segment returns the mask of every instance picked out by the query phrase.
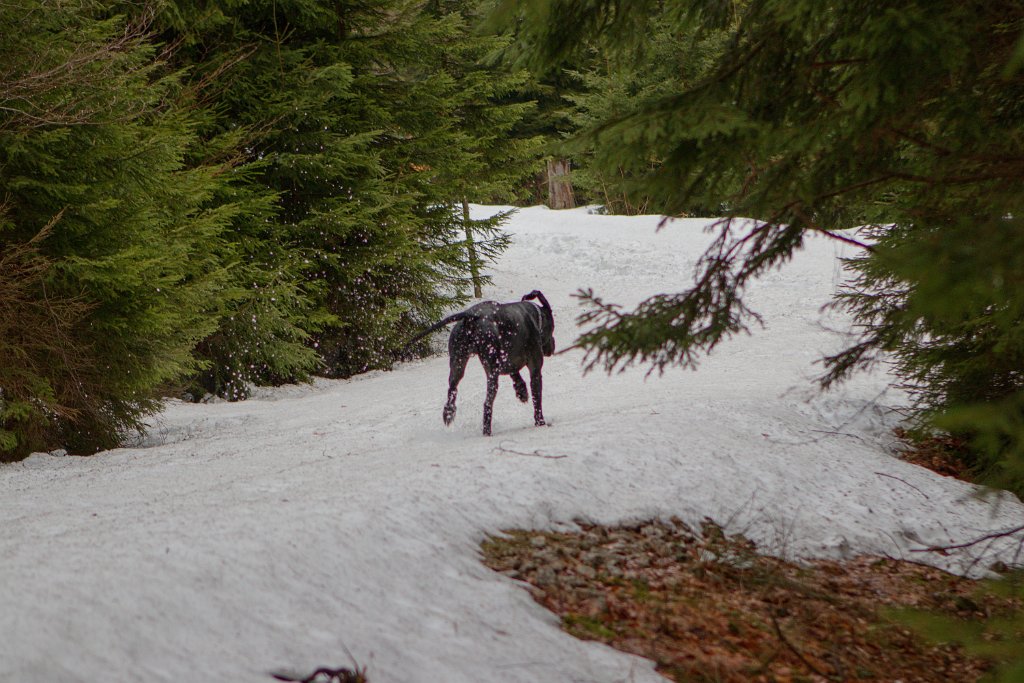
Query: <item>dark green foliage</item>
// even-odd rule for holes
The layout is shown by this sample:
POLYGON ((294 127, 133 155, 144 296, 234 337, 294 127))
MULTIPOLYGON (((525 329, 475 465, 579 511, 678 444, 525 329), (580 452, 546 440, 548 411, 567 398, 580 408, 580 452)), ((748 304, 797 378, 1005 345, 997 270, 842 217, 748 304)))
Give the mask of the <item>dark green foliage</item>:
MULTIPOLYGON (((314 372, 335 376, 386 366, 413 330, 464 299, 471 270, 463 208, 467 200, 508 196, 533 154, 530 140, 506 146, 501 139, 529 110, 529 104, 503 104, 524 80, 523 74, 498 76, 482 60, 501 40, 474 33, 474 4, 434 5, 388 0, 346 4, 313 0, 215 3, 165 2, 154 15, 134 4, 124 4, 125 16, 112 16, 110 3, 56 5, 27 0, 0 8, 3 47, 0 87, 0 220, 0 293, 7 293, 0 319, 0 448, 7 456, 61 444, 81 453, 112 445, 159 405, 159 394, 183 388, 241 399, 252 384, 299 380, 314 372)), ((479 267, 506 246, 499 217, 469 224, 479 267)))
MULTIPOLYGON (((583 75, 598 61, 597 55, 588 52, 574 55, 571 60, 554 60, 535 67, 522 84, 504 99, 509 102, 529 102, 533 107, 528 115, 517 122, 506 137, 507 141, 529 140, 546 161, 570 161, 567 157, 577 151, 574 147, 565 144, 579 129, 578 115, 575 111, 574 99, 588 91, 583 75)), ((534 164, 532 178, 518 186, 517 205, 550 204, 548 174, 543 164, 534 164)), ((512 70, 523 69, 527 64, 515 33, 509 33, 496 45, 495 57, 512 70)), ((491 17, 482 25, 488 29, 496 29, 498 22, 493 11, 491 17)), ((574 184, 576 180, 570 176, 570 182, 574 184)))
POLYGON ((535 102, 522 96, 534 86, 526 70, 506 70, 496 64, 497 54, 507 46, 507 39, 478 31, 483 3, 472 0, 427 3, 427 12, 437 23, 442 32, 435 44, 434 52, 423 66, 427 72, 438 76, 443 73, 443 89, 434 90, 439 104, 433 115, 446 114, 448 121, 433 134, 445 142, 436 146, 444 153, 432 169, 431 182, 442 188, 456 187, 468 201, 494 203, 514 201, 520 184, 537 168, 543 142, 541 136, 521 134, 537 118, 535 102))
POLYGON ((586 292, 582 298, 593 305, 582 321, 596 325, 579 340, 590 352, 589 363, 610 369, 647 361, 659 370, 674 364, 693 366, 701 354, 758 319, 744 304, 743 290, 754 278, 786 261, 810 231, 856 242, 838 231, 872 224, 859 239, 874 243, 853 265, 860 278, 838 303, 854 313, 863 335, 852 347, 827 360, 826 385, 883 358, 895 358, 897 372, 916 394, 921 419, 975 440, 979 463, 986 471, 1007 474, 1020 491, 1024 466, 1024 442, 1018 437, 1024 356, 1021 237, 1024 119, 1024 77, 1017 67, 1024 9, 1020 2, 871 2, 866 0, 657 3, 562 0, 551 3, 504 3, 504 17, 517 21, 516 36, 526 63, 542 66, 560 61, 588 42, 612 42, 615 55, 641 55, 637 47, 651 28, 665 21, 683 36, 725 35, 724 49, 704 78, 682 92, 667 91, 644 98, 636 112, 615 113, 594 122, 593 146, 638 174, 635 186, 668 215, 687 213, 694 205, 723 210, 717 240, 701 260, 691 290, 652 298, 626 313, 586 292), (1002 417, 980 421, 978 410, 1002 417))
MULTIPOLYGON (((854 315, 859 336, 850 347, 826 359, 825 386, 879 362, 894 361, 896 373, 916 397, 914 416, 920 429, 946 430, 972 443, 974 466, 992 482, 1024 492, 1024 192, 1024 4, 1014 1, 905 0, 884 3, 867 0, 776 0, 675 2, 588 0, 505 2, 498 14, 515 34, 524 61, 539 69, 562 61, 596 35, 633 55, 653 17, 673 22, 683 35, 702 36, 725 30, 729 39, 706 78, 684 91, 648 99, 634 112, 597 122, 594 144, 638 170, 654 158, 660 162, 636 182, 667 215, 682 213, 694 205, 723 208, 716 239, 699 262, 693 286, 685 292, 655 296, 628 313, 586 291, 580 297, 591 306, 581 321, 595 325, 578 340, 588 351, 589 365, 611 370, 644 361, 659 371, 673 365, 694 366, 701 355, 758 319, 744 304, 744 289, 761 274, 784 263, 810 232, 860 244, 863 256, 850 263, 857 279, 836 303, 854 315), (838 231, 867 226, 856 238, 838 231)), ((1008 624, 988 623, 1004 639, 996 644, 980 636, 966 640, 1006 661, 1002 681, 1020 678, 1020 616, 1008 624)))
POLYGON ((88 369, 85 354, 75 348, 74 338, 89 307, 83 300, 62 296, 43 296, 52 272, 52 261, 39 254, 38 245, 48 232, 45 228, 35 239, 21 243, 5 241, 0 252, 0 359, 4 360, 0 370, 0 461, 25 454, 33 448, 45 444, 53 429, 52 418, 67 419, 74 416, 75 405, 83 402, 81 377, 88 369))
MULTIPOLYGON (((925 430, 934 425, 972 444, 966 456, 975 473, 990 483, 1020 491, 1024 477, 1024 412, 1021 370, 1024 365, 1024 334, 1020 331, 1024 315, 1024 289, 1021 282, 1024 231, 1015 219, 978 212, 954 219, 933 231, 889 226, 879 232, 874 254, 852 262, 858 274, 857 284, 841 294, 839 304, 851 311, 867 332, 858 345, 828 360, 833 380, 876 361, 879 351, 889 352, 896 371, 915 398, 917 428, 925 430)), ((1020 210, 1002 203, 1008 212, 1020 210)))
POLYGON ((17 334, 5 339, 0 367, 0 449, 9 457, 57 442, 78 453, 116 445, 126 429, 141 428, 141 418, 157 405, 157 389, 199 368, 190 351, 209 331, 223 300, 224 270, 218 258, 220 234, 236 212, 234 204, 207 205, 225 183, 217 167, 185 164, 195 142, 188 111, 174 105, 182 93, 174 74, 162 75, 156 49, 144 41, 144 22, 106 16, 88 3, 55 5, 27 0, 0 7, 0 33, 4 38, 0 125, 0 196, 4 196, 0 226, 0 256, 13 267, 0 277, 20 295, 6 304, 4 327, 20 326, 17 334))
POLYGON ((237 221, 227 239, 237 264, 230 270, 234 300, 219 321, 217 331, 199 345, 198 351, 210 364, 201 379, 204 389, 231 398, 244 398, 250 383, 274 383, 303 378, 322 365, 311 336, 338 322, 337 312, 329 310, 330 280, 338 274, 340 252, 364 237, 359 233, 377 227, 373 216, 388 203, 374 183, 381 173, 372 145, 373 136, 362 129, 349 130, 344 122, 354 77, 331 41, 340 24, 324 3, 227 3, 215 8, 180 2, 167 4, 160 18, 163 39, 184 45, 175 55, 176 64, 189 67, 193 83, 210 112, 203 134, 212 146, 226 136, 240 136, 239 191, 264 204, 262 210, 237 221))
MULTIPOLYGON (((243 129, 242 188, 255 198, 273 197, 271 212, 238 222, 230 240, 241 265, 231 272, 240 298, 221 320, 219 332, 199 346, 211 363, 205 387, 223 395, 242 396, 246 382, 273 383, 303 377, 311 370, 330 376, 345 376, 371 368, 385 367, 414 329, 463 299, 469 270, 462 200, 500 195, 511 182, 524 155, 521 147, 499 145, 500 136, 525 113, 526 107, 490 107, 516 80, 494 78, 477 63, 495 40, 473 35, 469 2, 452 7, 386 0, 356 3, 297 0, 283 2, 226 3, 215 10, 185 2, 171 3, 161 17, 167 40, 183 40, 176 60, 189 68, 215 114, 205 132, 211 141, 243 129), (302 342, 316 357, 298 352, 302 342)), ((478 256, 494 256, 505 245, 494 221, 474 225, 478 256)))
POLYGON ((920 73, 905 77, 907 102, 900 118, 887 123, 894 160, 876 171, 883 201, 870 215, 874 221, 888 217, 893 223, 871 230, 875 250, 852 264, 859 280, 839 300, 866 330, 858 345, 828 360, 830 381, 874 362, 879 351, 891 353, 896 371, 915 396, 919 425, 934 425, 972 443, 973 466, 991 483, 1024 492, 1024 438, 1022 404, 1024 400, 1024 278, 1024 226, 1021 222, 1024 200, 1021 193, 1024 116, 1024 74, 1007 71, 1024 25, 1024 7, 1018 3, 925 7, 902 18, 919 57, 910 68, 920 73))
POLYGON ((534 115, 535 102, 521 100, 522 91, 530 85, 526 71, 506 71, 492 66, 494 56, 506 43, 505 39, 478 32, 480 2, 472 1, 428 2, 427 13, 437 21, 442 32, 435 43, 438 47, 425 67, 429 73, 445 75, 435 85, 433 94, 437 99, 436 120, 449 120, 432 132, 433 146, 443 153, 426 168, 432 186, 441 192, 436 202, 452 205, 462 219, 467 261, 474 296, 481 297, 481 288, 488 278, 480 273, 482 267, 506 248, 508 240, 498 229, 509 215, 500 213, 488 219, 471 219, 468 202, 509 202, 515 199, 521 186, 537 164, 541 151, 541 139, 537 136, 516 135, 513 131, 534 115), (462 197, 461 206, 451 200, 462 197))
MULTIPOLYGON (((621 155, 621 145, 629 141, 613 139, 607 129, 615 129, 618 121, 631 117, 666 96, 680 94, 704 77, 721 53, 727 36, 726 31, 710 31, 697 34, 683 30, 666 16, 657 15, 652 18, 645 42, 638 45, 636 55, 607 50, 595 51, 582 59, 589 64, 576 73, 585 88, 580 92, 566 96, 573 103, 572 120, 574 129, 582 132, 563 145, 577 166, 573 173, 573 185, 586 201, 599 202, 607 213, 632 215, 663 212, 664 208, 647 190, 648 177, 661 166, 661 159, 654 154, 621 155)), ((721 205, 702 206, 696 202, 685 210, 690 215, 716 215, 721 205)))

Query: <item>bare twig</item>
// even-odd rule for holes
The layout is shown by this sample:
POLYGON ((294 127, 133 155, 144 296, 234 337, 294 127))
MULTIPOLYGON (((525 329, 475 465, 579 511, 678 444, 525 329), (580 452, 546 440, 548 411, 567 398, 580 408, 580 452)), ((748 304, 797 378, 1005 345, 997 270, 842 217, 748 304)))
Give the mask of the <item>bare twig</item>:
POLYGON ((584 348, 579 344, 571 344, 573 345, 563 348, 555 353, 554 355, 561 355, 579 349, 584 348))
MULTIPOLYGON (((869 252, 874 252, 873 246, 855 239, 830 230, 819 225, 805 212, 800 204, 794 202, 793 209, 794 214, 800 218, 805 224, 809 230, 813 231, 844 243, 850 244, 869 252)), ((841 194, 851 189, 857 188, 859 186, 853 186, 823 196, 826 197, 841 194)), ((884 179, 876 179, 862 184, 860 184, 865 186, 879 182, 884 179)))
POLYGON ((358 669, 354 670, 343 667, 335 669, 324 667, 320 667, 304 678, 297 678, 295 674, 279 672, 270 674, 274 679, 291 683, 365 683, 366 679, 364 670, 358 669))
POLYGON ((813 673, 824 678, 831 679, 831 677, 822 672, 807 659, 784 634, 774 614, 769 614, 775 631, 781 642, 788 647, 809 670, 813 673))
POLYGON ((875 250, 873 246, 858 240, 824 228, 818 227, 813 227, 811 229, 830 238, 852 245, 870 252, 875 250))
POLYGON ((25 130, 51 125, 93 125, 107 121, 128 121, 140 115, 145 107, 134 104, 108 102, 95 96, 101 89, 92 86, 109 82, 128 74, 140 73, 152 66, 152 62, 138 65, 125 65, 120 55, 128 54, 145 43, 154 15, 153 7, 148 7, 136 17, 125 24, 120 35, 115 35, 105 42, 78 37, 78 42, 65 51, 58 45, 26 58, 29 63, 4 71, 0 76, 0 130, 18 129, 25 130))
POLYGON ((927 499, 931 498, 926 494, 919 488, 903 479, 899 477, 881 472, 875 471, 874 473, 879 476, 890 478, 901 482, 905 484, 918 492, 927 499))
POLYGON ((867 442, 864 438, 858 435, 849 433, 831 430, 810 429, 809 431, 819 433, 840 436, 844 436, 852 438, 857 439, 863 442, 867 442))
POLYGON ((994 532, 984 535, 973 540, 962 543, 943 546, 931 546, 924 548, 911 549, 911 552, 932 552, 945 553, 952 550, 968 548, 983 542, 1011 536, 1024 531, 1024 524, 1014 528, 1002 531, 994 532))
POLYGON ((532 457, 537 457, 545 459, 560 459, 567 458, 567 455, 548 455, 541 453, 539 449, 532 452, 525 452, 508 449, 500 445, 492 451, 508 454, 532 457))

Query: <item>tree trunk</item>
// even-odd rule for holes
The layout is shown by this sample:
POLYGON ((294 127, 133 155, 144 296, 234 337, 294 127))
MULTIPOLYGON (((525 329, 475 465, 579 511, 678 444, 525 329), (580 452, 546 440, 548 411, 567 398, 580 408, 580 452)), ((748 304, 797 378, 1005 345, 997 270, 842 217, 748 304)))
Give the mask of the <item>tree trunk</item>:
POLYGON ((569 171, 571 163, 566 159, 558 159, 556 160, 548 160, 547 165, 548 187, 548 206, 553 209, 567 209, 576 207, 569 171))
POLYGON ((468 203, 466 199, 462 199, 464 231, 465 230, 467 250, 473 288, 473 294, 475 298, 482 298, 482 289, 479 271, 479 260, 477 255, 473 236, 468 203))

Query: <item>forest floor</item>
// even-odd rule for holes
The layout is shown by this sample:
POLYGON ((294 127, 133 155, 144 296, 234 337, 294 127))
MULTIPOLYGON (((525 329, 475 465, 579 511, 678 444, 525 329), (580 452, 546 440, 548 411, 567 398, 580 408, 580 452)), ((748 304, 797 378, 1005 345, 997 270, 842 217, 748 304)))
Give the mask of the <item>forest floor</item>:
MULTIPOLYGON (((620 650, 652 659, 661 673, 673 681, 790 683, 859 680, 914 682, 977 681, 992 667, 989 662, 969 655, 958 645, 934 643, 907 627, 908 615, 925 613, 950 617, 965 629, 979 629, 982 620, 1021 609, 1021 604, 978 591, 978 582, 906 560, 864 556, 848 561, 820 560, 798 563, 760 554, 754 544, 741 536, 727 536, 709 519, 698 532, 676 519, 623 526, 580 525, 579 533, 558 533, 512 530, 483 542, 484 564, 510 577, 525 582, 534 599, 559 616, 563 630, 579 638, 598 641, 620 650)), ((900 457, 948 476, 969 477, 943 443, 908 444, 900 457)))
POLYGON ((907 561, 865 556, 844 562, 828 560, 795 563, 759 554, 753 544, 740 537, 727 537, 711 522, 695 533, 680 522, 654 522, 622 527, 584 526, 579 533, 547 533, 516 530, 482 544, 487 566, 526 583, 535 599, 560 617, 563 629, 576 637, 596 641, 656 661, 658 671, 674 681, 772 682, 868 680, 914 682, 976 681, 988 670, 988 664, 953 645, 936 645, 913 632, 896 616, 901 609, 922 610, 953 617, 967 624, 1020 607, 1009 601, 977 593, 975 581, 907 561))

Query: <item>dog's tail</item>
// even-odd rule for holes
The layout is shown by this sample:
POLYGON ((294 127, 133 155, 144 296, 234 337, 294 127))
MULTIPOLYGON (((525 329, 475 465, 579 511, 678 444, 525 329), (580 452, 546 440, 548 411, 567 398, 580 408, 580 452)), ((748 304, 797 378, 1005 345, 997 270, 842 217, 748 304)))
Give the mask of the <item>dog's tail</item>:
POLYGON ((540 290, 535 290, 521 297, 523 301, 535 299, 539 301, 542 308, 551 311, 550 305, 546 298, 540 290))
POLYGON ((409 340, 399 353, 403 356, 406 356, 409 350, 416 342, 430 334, 452 323, 469 318, 474 316, 466 310, 447 317, 422 331, 409 340))

